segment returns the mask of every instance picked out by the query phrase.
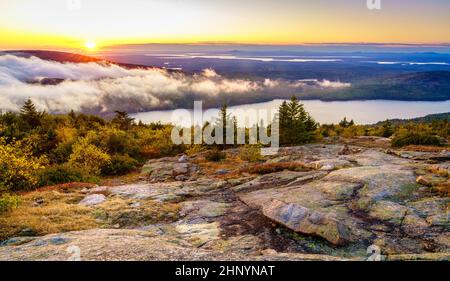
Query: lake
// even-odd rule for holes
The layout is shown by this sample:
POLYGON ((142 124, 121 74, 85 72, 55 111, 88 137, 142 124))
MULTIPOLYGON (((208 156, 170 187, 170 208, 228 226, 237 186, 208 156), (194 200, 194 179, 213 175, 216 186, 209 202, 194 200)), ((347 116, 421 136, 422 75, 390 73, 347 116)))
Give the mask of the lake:
MULTIPOLYGON (((371 124, 388 119, 409 119, 437 113, 444 113, 450 111, 450 100, 442 102, 393 101, 389 100, 351 101, 343 101, 325 102, 317 100, 306 100, 302 102, 309 113, 314 117, 316 121, 323 124, 328 123, 337 123, 345 117, 352 119, 358 124, 371 124)), ((133 114, 132 116, 138 121, 148 123, 161 121, 163 123, 175 123, 178 125, 186 126, 191 125, 190 118, 186 118, 173 122, 172 117, 174 110, 164 110, 162 111, 155 111, 133 114)), ((242 105, 229 107, 230 112, 233 116, 233 111, 239 110, 257 110, 255 111, 266 110, 275 112, 284 100, 274 100, 269 102, 242 105)), ((205 111, 203 121, 212 121, 217 115, 218 111, 215 109, 205 111)), ((268 117, 263 117, 259 116, 257 120, 264 119, 266 124, 268 117)), ((193 113, 193 109, 188 109, 192 119, 193 113)), ((238 123, 243 122, 238 115, 238 123)))

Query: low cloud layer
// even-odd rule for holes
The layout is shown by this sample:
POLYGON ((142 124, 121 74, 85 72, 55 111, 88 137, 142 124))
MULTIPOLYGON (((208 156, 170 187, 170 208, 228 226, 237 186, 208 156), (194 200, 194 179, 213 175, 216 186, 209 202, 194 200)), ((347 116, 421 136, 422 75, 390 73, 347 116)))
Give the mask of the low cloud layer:
POLYGON ((40 109, 53 113, 66 113, 71 111, 106 114, 118 110, 136 112, 183 107, 191 107, 194 100, 203 100, 206 107, 212 107, 220 105, 225 101, 232 104, 255 102, 302 92, 312 89, 324 89, 349 87, 351 84, 324 80, 304 80, 292 81, 268 79, 255 81, 244 79, 229 79, 221 76, 212 69, 207 69, 197 75, 189 75, 179 72, 170 72, 160 69, 128 69, 112 64, 90 63, 62 63, 44 60, 34 57, 27 58, 10 55, 1 55, 0 60, 0 109, 4 111, 17 111, 27 98, 31 98, 40 109), (61 79, 56 83, 50 85, 41 83, 45 79, 61 79))

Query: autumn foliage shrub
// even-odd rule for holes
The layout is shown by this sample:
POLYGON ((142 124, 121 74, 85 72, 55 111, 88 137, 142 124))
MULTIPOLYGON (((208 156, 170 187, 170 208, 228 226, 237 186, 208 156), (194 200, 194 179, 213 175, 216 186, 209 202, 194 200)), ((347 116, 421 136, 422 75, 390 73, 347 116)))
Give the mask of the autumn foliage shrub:
POLYGON ((392 147, 402 147, 410 145, 429 145, 438 146, 442 144, 439 137, 429 132, 425 131, 411 131, 403 130, 396 134, 392 140, 392 147))
POLYGON ((17 196, 6 193, 0 196, 0 214, 10 211, 18 207, 20 203, 20 198, 17 196))
POLYGON ((81 138, 73 147, 73 151, 69 159, 69 165, 83 170, 93 175, 99 175, 102 168, 111 163, 111 156, 101 149, 94 145, 89 143, 86 138, 81 138))
POLYGON ((107 175, 124 175, 128 173, 136 170, 139 164, 139 162, 128 155, 124 154, 126 155, 115 155, 111 157, 111 159, 110 163, 102 168, 102 174, 107 175))
POLYGON ((112 121, 107 121, 97 116, 71 112, 66 115, 52 115, 45 112, 40 112, 31 100, 27 101, 18 113, 12 112, 0 113, 0 193, 30 190, 37 187, 68 182, 88 182, 97 181, 99 175, 121 175, 137 169, 143 163, 150 158, 155 158, 177 155, 184 152, 185 147, 181 145, 176 145, 171 142, 171 133, 173 126, 169 125, 155 124, 146 125, 142 123, 137 124, 126 112, 118 112, 112 121))
POLYGON ((66 163, 66 164, 55 165, 42 170, 38 173, 39 179, 39 186, 49 186, 56 185, 64 183, 77 182, 90 182, 95 183, 99 181, 96 177, 88 175, 88 173, 81 169, 71 166, 66 163))
POLYGON ((261 160, 262 158, 261 151, 261 147, 258 145, 245 145, 239 149, 239 158, 242 160, 250 162, 257 162, 261 160))
POLYGON ((205 159, 208 161, 213 162, 218 162, 222 160, 226 159, 226 153, 216 149, 208 151, 207 151, 205 155, 205 159))
POLYGON ((32 147, 25 142, 19 141, 14 141, 8 144, 6 142, 4 138, 0 138, 0 191, 17 191, 30 190, 36 187, 38 179, 37 173, 44 168, 47 161, 45 157, 35 157, 32 152, 32 147))

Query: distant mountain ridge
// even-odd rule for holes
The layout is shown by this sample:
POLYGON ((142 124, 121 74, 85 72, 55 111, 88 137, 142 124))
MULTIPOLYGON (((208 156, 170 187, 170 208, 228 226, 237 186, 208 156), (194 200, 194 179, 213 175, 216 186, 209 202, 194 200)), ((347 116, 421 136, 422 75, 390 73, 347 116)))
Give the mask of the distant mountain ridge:
MULTIPOLYGON (((430 123, 437 120, 438 121, 446 120, 450 122, 450 112, 446 112, 448 113, 444 113, 432 114, 421 117, 409 119, 389 119, 390 122, 396 124, 403 124, 412 122, 415 123, 430 123)), ((381 125, 384 121, 383 122, 379 122, 374 125, 381 125)))
POLYGON ((132 69, 137 68, 154 69, 159 67, 156 67, 136 64, 120 63, 115 62, 104 59, 94 57, 80 54, 67 52, 57 51, 35 50, 15 50, 11 51, 4 51, 0 52, 0 54, 8 54, 25 57, 29 57, 33 56, 45 60, 54 61, 62 63, 87 63, 91 62, 100 63, 114 64, 126 68, 132 69))

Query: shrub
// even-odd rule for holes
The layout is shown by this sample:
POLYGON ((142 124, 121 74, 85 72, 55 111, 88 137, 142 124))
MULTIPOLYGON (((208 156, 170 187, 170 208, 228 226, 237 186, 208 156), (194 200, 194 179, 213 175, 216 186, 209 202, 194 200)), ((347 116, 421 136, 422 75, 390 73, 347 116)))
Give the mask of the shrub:
POLYGON ((345 128, 343 128, 343 129, 340 133, 341 136, 345 138, 352 138, 356 136, 359 136, 364 135, 364 130, 362 127, 353 125, 345 128))
POLYGON ((192 145, 186 149, 185 153, 189 156, 191 156, 199 153, 205 150, 205 149, 202 145, 196 144, 194 144, 192 145))
POLYGON ((63 164, 61 165, 57 165, 47 168, 39 173, 39 186, 49 186, 73 182, 90 182, 94 183, 99 182, 97 178, 87 175, 87 173, 79 168, 73 167, 67 164, 63 164))
POLYGON ((126 154, 130 155, 134 157, 138 155, 141 148, 137 142, 134 134, 127 131, 124 131, 117 128, 111 128, 102 128, 98 130, 94 131, 90 131, 86 136, 89 143, 94 145, 111 155, 118 154, 126 154))
POLYGON ((136 170, 139 164, 138 161, 130 157, 130 156, 126 154, 124 155, 116 155, 112 156, 111 161, 109 164, 102 168, 102 174, 109 175, 123 175, 133 171, 136 170))
POLYGON ((58 164, 64 163, 68 161, 70 156, 72 153, 72 148, 74 144, 73 142, 65 142, 58 144, 56 148, 51 151, 49 155, 49 158, 52 163, 60 163, 58 164))
POLYGON ((7 212, 18 207, 20 203, 20 199, 18 196, 14 195, 6 194, 2 194, 4 195, 0 196, 0 214, 3 213, 7 212))
POLYGON ((257 162, 261 160, 262 158, 261 151, 261 147, 258 145, 245 145, 239 149, 239 158, 242 160, 250 162, 257 162))
MULTIPOLYGON (((161 157, 180 154, 180 153, 184 153, 184 145, 176 145, 171 141, 172 126, 164 126, 164 128, 156 130, 152 130, 148 129, 142 130, 136 132, 136 136, 139 140, 139 148, 142 156, 149 156, 152 158, 161 157), (146 148, 143 151, 142 148, 146 148)), ((134 156, 133 154, 128 153, 129 155, 134 156)))
POLYGON ((226 159, 226 153, 218 150, 216 149, 208 151, 205 155, 205 159, 208 161, 214 162, 218 162, 222 160, 226 159))
POLYGON ((395 147, 401 147, 411 145, 434 145, 438 146, 442 144, 438 136, 432 134, 427 132, 402 131, 395 135, 393 139, 392 140, 392 146, 395 147))
POLYGON ((102 168, 107 165, 111 162, 111 157, 105 152, 99 148, 94 145, 90 144, 86 138, 81 138, 73 147, 73 151, 69 159, 69 164, 74 167, 81 169, 89 173, 89 174, 96 175, 100 174, 102 168))
POLYGON ((56 133, 58 142, 65 143, 72 142, 76 139, 77 135, 77 129, 70 127, 65 127, 61 126, 56 129, 56 133))
POLYGON ((141 148, 140 155, 140 156, 146 159, 152 159, 161 157, 161 152, 158 148, 154 147, 151 145, 145 145, 141 148))
POLYGON ((42 157, 38 158, 33 155, 31 146, 19 141, 7 144, 3 138, 0 138, 0 191, 12 191, 29 190, 37 186, 38 181, 37 172, 45 168, 46 158, 42 157))

